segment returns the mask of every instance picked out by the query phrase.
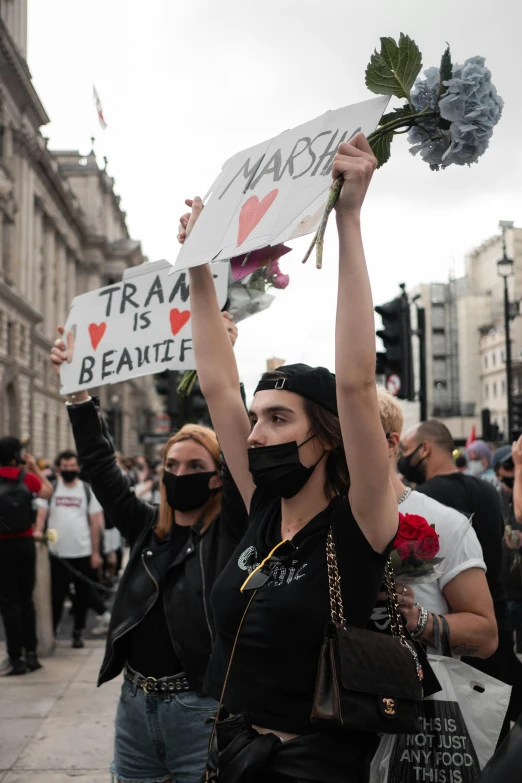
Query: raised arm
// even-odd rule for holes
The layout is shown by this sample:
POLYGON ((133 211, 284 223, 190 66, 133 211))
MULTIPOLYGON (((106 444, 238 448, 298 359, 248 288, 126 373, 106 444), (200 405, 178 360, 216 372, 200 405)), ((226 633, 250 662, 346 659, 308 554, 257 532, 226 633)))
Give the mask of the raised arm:
POLYGON ((53 491, 53 487, 45 475, 40 469, 36 461, 32 455, 26 453, 25 458, 27 469, 32 473, 37 476, 41 483, 41 487, 38 493, 38 497, 44 499, 48 499, 52 497, 53 491))
POLYGON ((333 167, 333 177, 344 176, 344 184, 336 207, 339 238, 339 273, 336 321, 335 360, 339 416, 351 482, 350 499, 353 513, 366 538, 376 551, 382 552, 396 533, 398 522, 396 498, 389 478, 389 461, 388 450, 380 419, 375 380, 376 356, 373 305, 360 228, 360 209, 377 163, 363 134, 358 134, 350 142, 340 145, 333 167))
MULTIPOLYGON (((190 269, 190 292, 192 335, 194 352, 201 390, 207 402, 216 434, 233 478, 248 510, 254 489, 252 478, 248 468, 247 441, 250 431, 250 425, 241 396, 238 370, 232 346, 219 307, 211 270, 208 264, 190 269)), ((181 243, 188 236, 203 208, 200 198, 185 202, 193 208, 190 218, 183 216, 178 237, 181 243)))
MULTIPOLYGON (((104 421, 94 400, 90 399, 87 391, 81 391, 74 395, 74 404, 67 406, 83 476, 88 480, 96 497, 103 509, 123 535, 133 543, 145 525, 152 524, 156 516, 156 511, 153 506, 138 498, 132 490, 128 479, 121 471, 117 463, 113 444, 104 421)), ((66 360, 66 348, 61 336, 56 342, 51 352, 51 362, 58 373, 60 365, 66 360)), ((63 335, 63 328, 59 326, 59 334, 63 335)))

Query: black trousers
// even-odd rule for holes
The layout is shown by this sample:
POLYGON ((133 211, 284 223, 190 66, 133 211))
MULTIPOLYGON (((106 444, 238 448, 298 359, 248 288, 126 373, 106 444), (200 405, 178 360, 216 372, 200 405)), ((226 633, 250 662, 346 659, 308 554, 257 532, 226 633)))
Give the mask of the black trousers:
POLYGON ((2 617, 5 629, 8 656, 13 659, 22 657, 23 652, 35 652, 37 643, 36 634, 36 619, 33 598, 33 591, 35 583, 35 571, 36 555, 33 537, 7 540, 0 540, 0 613, 2 617))
POLYGON ((53 623, 55 633, 62 615, 64 602, 69 590, 70 583, 74 584, 75 594, 73 603, 74 631, 84 630, 88 608, 93 608, 99 615, 105 611, 105 606, 96 588, 67 568, 67 565, 92 582, 97 581, 97 577, 90 564, 90 557, 68 558, 61 559, 55 556, 51 556, 52 599, 53 623))

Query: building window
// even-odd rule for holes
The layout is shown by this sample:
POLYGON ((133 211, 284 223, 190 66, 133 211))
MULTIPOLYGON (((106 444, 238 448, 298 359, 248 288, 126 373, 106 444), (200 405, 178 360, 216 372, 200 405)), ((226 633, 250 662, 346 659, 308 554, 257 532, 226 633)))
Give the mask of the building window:
POLYGON ((484 389, 485 395, 485 399, 488 400, 489 398, 489 386, 486 382, 484 389))
POLYGON ((497 383, 495 382, 493 382, 493 397, 496 398, 497 396, 497 383))
POLYGON ((14 358, 13 350, 14 348, 13 342, 14 332, 14 322, 8 320, 7 327, 7 355, 12 358, 14 358))
POLYGON ((496 366, 496 353, 494 352, 492 352, 492 365, 493 367, 496 366))
POLYGON ((504 395, 505 393, 505 380, 502 380, 501 383, 501 394, 504 395))
POLYGON ((501 363, 504 364, 505 362, 505 353, 504 349, 501 350, 500 359, 501 363))
POLYGON ((488 358, 487 353, 484 357, 484 365, 485 369, 488 369, 488 358))
POLYGON ((20 327, 20 336, 19 347, 20 355, 22 358, 25 354, 26 348, 26 328, 23 324, 20 327))

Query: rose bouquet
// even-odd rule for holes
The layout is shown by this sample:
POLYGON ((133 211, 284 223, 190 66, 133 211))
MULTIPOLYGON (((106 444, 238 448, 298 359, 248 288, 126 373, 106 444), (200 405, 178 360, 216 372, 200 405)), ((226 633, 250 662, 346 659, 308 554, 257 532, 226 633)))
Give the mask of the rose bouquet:
MULTIPOLYGON (((478 56, 470 57, 461 65, 452 63, 449 45, 444 53, 439 67, 430 67, 424 73, 424 78, 418 78, 422 65, 422 55, 415 41, 401 33, 398 43, 391 37, 381 38, 381 50, 372 55, 366 70, 366 87, 376 94, 394 96, 407 101, 382 117, 378 128, 367 137, 380 168, 389 159, 394 136, 407 133, 413 155, 419 154, 433 171, 453 165, 469 165, 477 161, 487 148, 495 126, 501 117, 503 102, 491 80, 491 73, 485 65, 485 58, 478 56)), ((317 268, 321 267, 324 235, 328 219, 342 188, 342 177, 332 187, 319 228, 303 261, 307 260, 315 246, 317 255, 317 268)))
POLYGON ((441 575, 439 566, 443 558, 437 557, 440 548, 438 535, 435 530, 434 526, 430 525, 425 518, 414 514, 399 514, 399 526, 391 554, 391 559, 395 578, 402 583, 418 581, 427 582, 433 581, 441 575))

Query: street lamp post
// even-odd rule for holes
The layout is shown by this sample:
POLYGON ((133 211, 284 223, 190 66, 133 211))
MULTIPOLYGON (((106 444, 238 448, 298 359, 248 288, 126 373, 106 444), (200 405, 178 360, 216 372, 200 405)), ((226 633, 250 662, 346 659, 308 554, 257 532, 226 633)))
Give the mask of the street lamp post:
POLYGON ((500 221, 499 226, 502 232, 502 239, 503 255, 502 259, 497 262, 498 275, 503 278, 504 284, 504 311, 505 345, 506 383, 508 432, 503 435, 508 442, 512 439, 513 425, 512 375, 511 343, 510 330, 510 312, 508 288, 508 278, 513 275, 513 260, 507 257, 506 238, 506 230, 513 228, 514 223, 511 221, 500 221))

